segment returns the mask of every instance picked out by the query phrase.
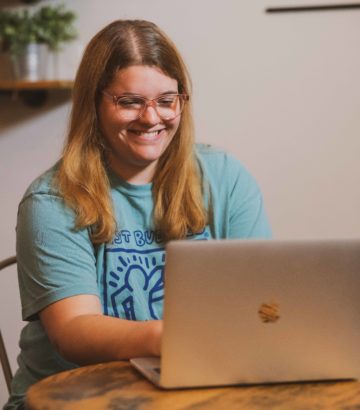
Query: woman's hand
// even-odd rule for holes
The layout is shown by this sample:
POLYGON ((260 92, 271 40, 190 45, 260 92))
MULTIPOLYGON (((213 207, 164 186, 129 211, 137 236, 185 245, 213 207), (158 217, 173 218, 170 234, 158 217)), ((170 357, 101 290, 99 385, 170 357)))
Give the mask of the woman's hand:
POLYGON ((156 356, 161 356, 161 345, 163 329, 163 321, 161 320, 154 320, 156 321, 151 321, 153 328, 153 355, 156 356))

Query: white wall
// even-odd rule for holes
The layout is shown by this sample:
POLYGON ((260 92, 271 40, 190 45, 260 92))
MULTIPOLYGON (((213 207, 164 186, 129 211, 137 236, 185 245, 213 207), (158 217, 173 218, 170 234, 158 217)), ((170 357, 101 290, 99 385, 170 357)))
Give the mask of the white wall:
MULTIPOLYGON (((64 50, 59 70, 63 78, 71 78, 83 47, 97 30, 115 18, 144 18, 158 23, 175 41, 186 59, 193 79, 195 112, 198 140, 222 146, 233 152, 252 172, 262 187, 275 238, 356 237, 360 232, 360 186, 358 182, 360 143, 360 83, 357 76, 360 71, 360 11, 327 12, 269 15, 264 13, 265 6, 294 3, 298 1, 234 0, 185 0, 179 1, 157 0, 104 0, 65 0, 66 4, 78 13, 79 39, 64 50)), ((51 95, 49 103, 42 109, 26 108, 18 101, 11 101, 8 96, 0 96, 0 144, 1 212, 0 259, 14 253, 16 209, 23 192, 32 179, 49 166, 59 155, 69 110, 65 97, 51 95)), ((20 318, 15 273, 10 272, 0 276, 1 295, 0 302, 1 329, 6 333, 12 364, 16 368, 17 341, 20 318)), ((5 387, 1 384, 0 404, 6 399, 5 387)), ((46 0, 53 4, 59 0, 46 0)))

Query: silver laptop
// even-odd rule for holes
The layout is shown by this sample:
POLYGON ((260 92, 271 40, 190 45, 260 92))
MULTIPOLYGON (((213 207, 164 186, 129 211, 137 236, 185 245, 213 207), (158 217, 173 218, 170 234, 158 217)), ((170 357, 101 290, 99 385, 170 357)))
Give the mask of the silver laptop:
POLYGON ((360 378, 360 240, 346 240, 310 240, 304 241, 248 240, 178 241, 169 243, 167 247, 165 274, 164 327, 161 359, 151 358, 132 358, 131 363, 154 383, 163 388, 173 388, 338 379, 360 378))

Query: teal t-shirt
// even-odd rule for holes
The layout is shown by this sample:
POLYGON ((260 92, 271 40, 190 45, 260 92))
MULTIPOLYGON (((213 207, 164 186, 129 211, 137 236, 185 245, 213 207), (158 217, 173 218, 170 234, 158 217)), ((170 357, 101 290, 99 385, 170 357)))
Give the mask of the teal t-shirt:
MULTIPOLYGON (((38 318, 38 312, 50 304, 64 298, 81 294, 94 294, 100 298, 104 314, 130 320, 161 319, 163 314, 165 249, 160 233, 153 229, 152 219, 153 205, 151 184, 138 186, 129 184, 110 172, 109 177, 114 209, 118 228, 111 242, 94 247, 90 240, 89 229, 74 230, 75 217, 72 210, 68 208, 52 184, 56 165, 31 184, 19 205, 17 231, 17 256, 23 319, 30 322, 23 329, 20 340, 21 353, 18 358, 19 369, 15 375, 12 388, 12 403, 21 402, 27 388, 37 380, 60 371, 76 367, 62 358, 50 343, 38 318)), ((196 145, 198 163, 203 176, 205 203, 210 204, 213 216, 208 226, 201 232, 189 234, 188 240, 205 240, 225 238, 269 238, 271 234, 263 203, 262 195, 255 180, 237 159, 226 153, 205 145, 196 145)), ((7 409, 16 408, 8 405, 7 409)))

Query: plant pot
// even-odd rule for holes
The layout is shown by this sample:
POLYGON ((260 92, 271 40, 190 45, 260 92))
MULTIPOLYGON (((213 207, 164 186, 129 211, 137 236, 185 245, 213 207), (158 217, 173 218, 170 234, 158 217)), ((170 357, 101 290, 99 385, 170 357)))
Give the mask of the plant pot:
POLYGON ((38 81, 45 80, 47 76, 48 46, 44 44, 31 43, 25 47, 22 53, 14 55, 12 55, 12 59, 14 74, 16 80, 31 81, 38 81))

